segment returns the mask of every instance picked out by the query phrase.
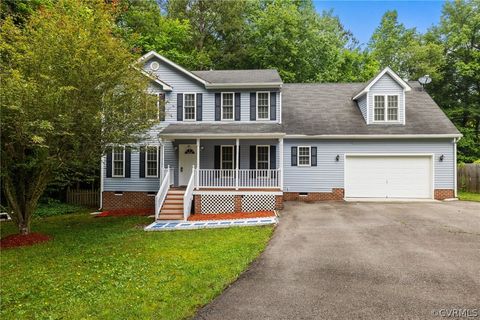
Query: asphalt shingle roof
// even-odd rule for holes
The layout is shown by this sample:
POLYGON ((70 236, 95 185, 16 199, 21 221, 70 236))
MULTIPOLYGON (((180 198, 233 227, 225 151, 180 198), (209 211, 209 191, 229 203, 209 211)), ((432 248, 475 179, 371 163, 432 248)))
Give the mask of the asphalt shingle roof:
POLYGON ((394 124, 389 125, 379 124, 367 125, 356 103, 352 98, 356 92, 365 87, 365 83, 342 83, 310 84, 283 84, 282 91, 283 126, 287 135, 291 134, 310 135, 367 135, 390 134, 459 134, 458 130, 426 92, 422 90, 420 85, 415 82, 409 82, 412 90, 405 93, 406 101, 406 125, 394 124))
POLYGON ((282 83, 280 76, 276 70, 272 69, 256 69, 252 70, 221 70, 199 71, 192 71, 192 73, 201 78, 211 83, 223 84, 234 83, 242 83, 246 84, 251 83, 282 83))
POLYGON ((203 123, 200 122, 196 123, 177 123, 168 125, 159 135, 180 134, 190 134, 194 135, 199 134, 231 134, 229 135, 238 134, 263 134, 261 133, 279 134, 283 133, 282 125, 274 123, 252 123, 248 124, 242 123, 203 123))

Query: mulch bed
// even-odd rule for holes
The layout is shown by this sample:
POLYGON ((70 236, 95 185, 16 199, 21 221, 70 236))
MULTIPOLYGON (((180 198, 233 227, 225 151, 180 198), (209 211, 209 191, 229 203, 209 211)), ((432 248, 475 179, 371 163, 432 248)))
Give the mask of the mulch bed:
POLYGON ((152 208, 142 208, 140 209, 134 208, 130 209, 118 209, 106 211, 104 211, 94 217, 103 217, 122 216, 146 216, 154 214, 154 209, 152 208))
POLYGON ((229 220, 236 219, 257 218, 274 217, 275 213, 272 211, 257 211, 255 212, 246 212, 236 213, 214 214, 196 214, 192 215, 187 219, 190 221, 217 220, 229 220))
POLYGON ((13 234, 0 239, 0 248, 2 249, 18 247, 25 246, 30 246, 38 243, 42 243, 50 240, 53 238, 50 236, 39 233, 31 233, 27 235, 13 234))

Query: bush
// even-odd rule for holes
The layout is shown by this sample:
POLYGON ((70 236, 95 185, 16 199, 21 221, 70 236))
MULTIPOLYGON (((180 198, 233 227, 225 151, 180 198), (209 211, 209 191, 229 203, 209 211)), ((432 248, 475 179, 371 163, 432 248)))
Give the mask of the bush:
POLYGON ((39 204, 35 212, 35 215, 42 217, 62 215, 76 213, 80 211, 88 210, 84 207, 80 206, 71 204, 63 203, 57 200, 53 199, 49 199, 44 202, 39 204))

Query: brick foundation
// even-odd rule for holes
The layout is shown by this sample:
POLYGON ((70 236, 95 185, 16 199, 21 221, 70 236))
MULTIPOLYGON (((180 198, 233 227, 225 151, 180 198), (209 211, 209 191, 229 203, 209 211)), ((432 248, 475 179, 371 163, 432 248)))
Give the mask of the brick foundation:
POLYGON ((240 195, 235 195, 234 200, 234 207, 235 212, 242 212, 242 196, 240 195))
POLYGON ((150 195, 146 192, 124 192, 121 194, 115 194, 115 192, 108 192, 106 191, 102 193, 103 198, 102 203, 103 210, 125 209, 130 208, 144 209, 145 208, 155 208, 155 195, 150 195))
POLYGON ((453 189, 435 189, 434 192, 434 198, 437 200, 442 200, 455 197, 455 194, 453 189))
POLYGON ((194 195, 194 214, 201 214, 201 195, 194 195))
POLYGON ((283 201, 304 201, 308 202, 313 201, 340 201, 344 199, 344 188, 333 188, 331 192, 310 192, 305 195, 302 195, 298 192, 284 192, 283 197, 283 201))
POLYGON ((275 209, 278 210, 282 210, 284 208, 283 201, 283 197, 282 195, 278 195, 276 196, 275 197, 275 209))

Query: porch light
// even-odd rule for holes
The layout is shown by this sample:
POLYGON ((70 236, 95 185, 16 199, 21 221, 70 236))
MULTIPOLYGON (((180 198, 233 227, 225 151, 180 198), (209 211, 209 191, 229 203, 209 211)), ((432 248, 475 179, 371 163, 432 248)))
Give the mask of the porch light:
POLYGON ((340 158, 340 156, 338 155, 336 155, 335 160, 338 162, 340 158))
POLYGON ((444 158, 444 157, 443 153, 439 158, 440 162, 443 162, 444 158))
POLYGON ((199 148, 203 151, 205 147, 203 146, 202 146, 199 148))

